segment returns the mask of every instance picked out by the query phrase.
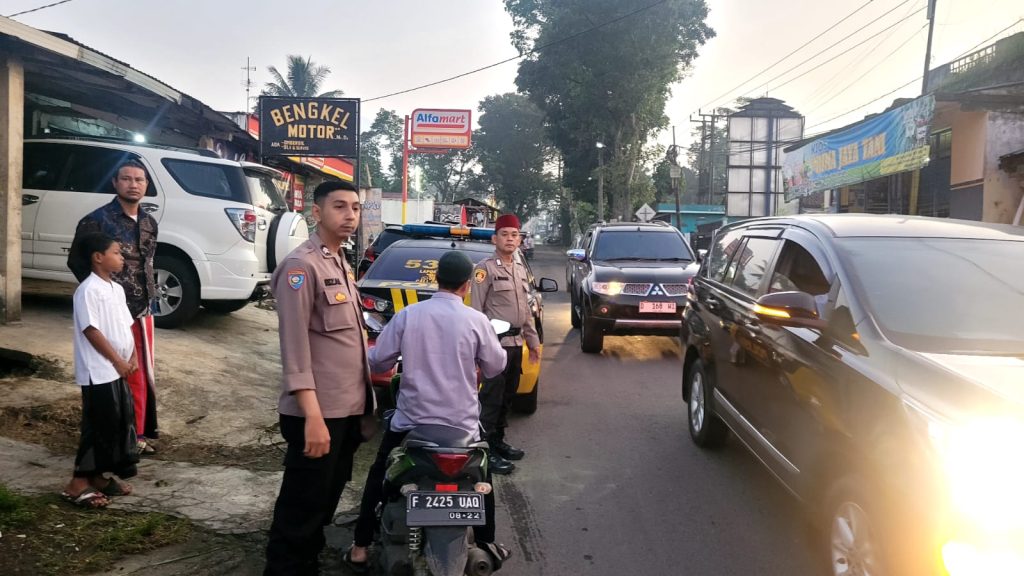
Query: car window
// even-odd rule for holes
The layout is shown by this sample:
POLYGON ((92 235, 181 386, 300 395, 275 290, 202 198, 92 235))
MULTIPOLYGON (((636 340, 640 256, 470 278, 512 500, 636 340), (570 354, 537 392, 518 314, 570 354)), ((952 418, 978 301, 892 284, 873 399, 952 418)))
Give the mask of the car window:
POLYGON ((272 212, 283 212, 287 210, 287 205, 274 181, 274 178, 269 174, 259 170, 245 169, 244 173, 249 186, 253 205, 258 208, 272 212))
POLYGON ((40 143, 36 144, 26 143, 24 147, 23 181, 22 183, 23 189, 46 190, 57 190, 60 184, 70 156, 69 146, 65 145, 40 143))
POLYGON ((624 230, 620 231, 605 231, 598 235, 595 244, 592 255, 593 260, 671 260, 675 259, 684 260, 692 260, 693 256, 681 235, 670 231, 649 231, 624 230))
POLYGON ((376 252, 378 253, 382 252, 396 241, 410 237, 403 233, 385 229, 380 235, 374 243, 376 252))
MULTIPOLYGON (((368 271, 365 278, 372 280, 383 280, 403 282, 417 282, 427 285, 436 284, 436 271, 440 257, 451 248, 448 247, 404 245, 391 247, 379 257, 368 271)), ((493 252, 489 250, 463 250, 475 264, 493 252)))
POLYGON ((733 260, 734 271, 732 285, 737 289, 752 296, 756 294, 763 278, 767 272, 780 242, 774 239, 753 237, 755 238, 748 238, 741 251, 733 260))
POLYGON ((831 336, 836 340, 850 349, 862 353, 863 347, 860 342, 849 301, 844 289, 840 285, 836 298, 835 306, 828 315, 828 329, 831 336))
POLYGON ((816 297, 827 296, 830 289, 830 285, 821 267, 810 253, 798 243, 790 240, 785 240, 776 268, 769 286, 769 292, 802 291, 816 297))
POLYGON ((742 232, 737 230, 728 232, 724 234, 717 235, 705 268, 705 277, 720 282, 724 281, 729 263, 742 242, 742 232))
MULTIPOLYGON (((68 146, 71 152, 67 176, 62 189, 69 191, 108 194, 116 194, 113 184, 114 176, 119 165, 128 160, 140 161, 140 157, 135 154, 121 150, 88 146, 68 146)), ((156 191, 150 175, 146 196, 156 196, 156 191)))
POLYGON ((174 179, 187 193, 198 196, 245 203, 250 204, 251 200, 241 167, 223 164, 164 158, 162 163, 174 179))

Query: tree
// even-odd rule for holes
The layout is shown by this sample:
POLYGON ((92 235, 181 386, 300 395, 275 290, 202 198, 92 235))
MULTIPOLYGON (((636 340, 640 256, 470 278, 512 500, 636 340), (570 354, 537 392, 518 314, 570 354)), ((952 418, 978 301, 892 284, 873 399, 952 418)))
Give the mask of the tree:
POLYGON ((517 85, 543 111, 551 140, 565 159, 565 182, 588 200, 594 198, 597 155, 593 145, 600 140, 607 148, 604 153, 605 187, 614 216, 626 219, 632 216, 633 196, 644 179, 645 143, 668 122, 664 112, 671 85, 680 80, 702 45, 715 34, 704 22, 709 12, 704 0, 672 0, 641 10, 650 0, 589 0, 586 4, 535 0, 505 0, 505 5, 514 22, 513 43, 523 53, 551 44, 529 55, 519 66, 517 85), (622 20, 595 29, 596 25, 618 19, 622 20))
POLYGON ((401 189, 404 125, 404 120, 394 111, 381 108, 375 117, 370 129, 361 133, 360 141, 361 151, 360 158, 361 168, 360 183, 366 184, 366 168, 362 167, 364 163, 368 167, 373 186, 381 188, 386 191, 397 191, 401 189), (385 171, 385 161, 389 166, 385 171))
POLYGON ((471 150, 452 150, 441 153, 429 153, 417 154, 416 163, 421 166, 428 186, 433 189, 436 200, 441 203, 450 204, 464 196, 473 180, 474 173, 472 168, 475 160, 475 153, 471 150))
MULTIPOLYGON (((660 203, 674 203, 675 195, 671 185, 670 163, 664 159, 656 165, 652 178, 656 193, 656 200, 660 203)), ((698 179, 697 172, 686 166, 681 166, 680 197, 681 203, 686 204, 698 203, 697 191, 698 179)))
POLYGON ((328 66, 315 64, 310 57, 305 59, 297 55, 287 55, 287 73, 284 77, 275 66, 269 66, 268 70, 275 81, 266 83, 262 94, 272 96, 313 97, 334 98, 343 96, 343 90, 334 90, 320 93, 321 86, 331 72, 328 66))
POLYGON ((500 95, 489 96, 480 103, 479 129, 475 137, 475 147, 482 175, 482 181, 494 194, 500 206, 505 210, 516 214, 524 221, 540 211, 541 204, 554 197, 557 186, 547 169, 550 158, 550 148, 545 137, 544 115, 525 95, 508 93, 500 95))

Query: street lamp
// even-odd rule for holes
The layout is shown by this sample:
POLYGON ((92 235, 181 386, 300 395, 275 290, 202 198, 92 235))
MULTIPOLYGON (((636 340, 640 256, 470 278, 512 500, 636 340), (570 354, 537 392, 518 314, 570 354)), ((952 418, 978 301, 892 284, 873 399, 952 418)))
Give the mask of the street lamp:
POLYGON ((598 177, 597 206, 597 218, 599 222, 604 220, 604 201, 603 186, 604 182, 603 159, 603 150, 605 146, 603 143, 598 141, 595 146, 598 150, 598 160, 599 164, 598 177))

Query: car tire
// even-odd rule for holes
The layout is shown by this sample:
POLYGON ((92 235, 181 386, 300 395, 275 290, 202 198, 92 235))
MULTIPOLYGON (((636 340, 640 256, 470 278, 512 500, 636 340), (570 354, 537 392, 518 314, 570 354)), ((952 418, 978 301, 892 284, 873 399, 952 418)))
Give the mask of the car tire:
POLYGON ((871 484, 853 475, 840 478, 833 482, 826 492, 822 517, 824 532, 823 537, 825 556, 829 568, 826 574, 855 574, 866 573, 890 576, 894 574, 886 557, 886 540, 875 499, 872 495, 871 484))
POLYGON ((533 390, 527 394, 517 394, 513 399, 511 406, 514 411, 522 414, 531 415, 535 413, 537 409, 539 384, 539 379, 533 390))
POLYGON ((692 441, 698 446, 705 449, 714 449, 721 448, 725 443, 728 437, 729 431, 727 427, 710 408, 711 388, 709 379, 702 362, 698 359, 693 362, 686 376, 685 383, 688 387, 687 417, 689 430, 692 441))
POLYGON ((249 300, 242 299, 240 300, 208 300, 202 302, 202 307, 211 313, 220 314, 229 314, 240 310, 248 306, 249 300))
POLYGON ((603 348, 604 335, 598 326, 596 321, 590 318, 585 313, 581 320, 581 348, 582 352, 590 354, 599 354, 603 348))
POLYGON ((576 301, 576 297, 570 297, 570 319, 572 328, 577 329, 581 329, 581 319, 579 314, 577 310, 576 301))
POLYGON ((153 317, 155 326, 161 328, 177 328, 184 324, 194 316, 200 307, 200 288, 198 279, 190 264, 177 257, 158 253, 154 260, 154 273, 156 278, 157 298, 157 310, 153 317))

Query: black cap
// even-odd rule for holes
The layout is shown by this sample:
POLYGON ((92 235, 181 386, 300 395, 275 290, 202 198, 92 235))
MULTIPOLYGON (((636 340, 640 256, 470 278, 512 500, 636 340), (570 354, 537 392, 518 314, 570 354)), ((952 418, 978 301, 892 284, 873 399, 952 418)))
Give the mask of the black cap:
POLYGON ((468 281, 473 273, 474 265, 470 258, 463 252, 456 250, 451 250, 442 255, 438 262, 438 266, 436 274, 437 281, 447 284, 456 284, 460 285, 468 281))

